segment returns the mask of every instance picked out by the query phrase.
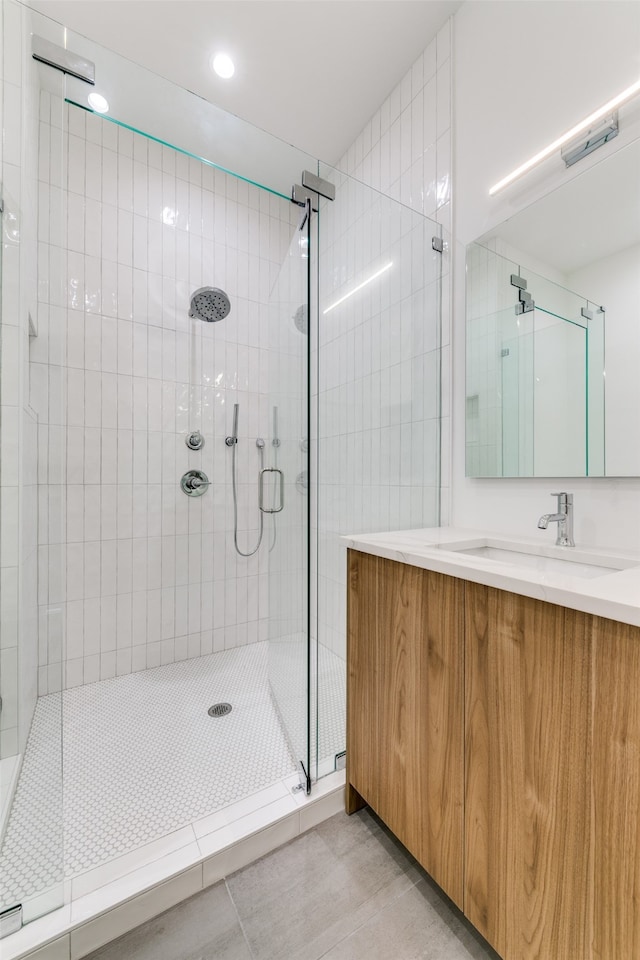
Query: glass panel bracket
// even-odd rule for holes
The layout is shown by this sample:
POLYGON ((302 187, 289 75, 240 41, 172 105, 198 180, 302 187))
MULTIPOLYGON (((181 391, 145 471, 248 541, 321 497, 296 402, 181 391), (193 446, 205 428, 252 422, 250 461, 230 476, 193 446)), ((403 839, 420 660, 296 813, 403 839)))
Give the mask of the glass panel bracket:
POLYGON ((301 178, 302 184, 293 184, 291 198, 293 202, 300 206, 304 206, 310 200, 313 212, 318 212, 319 206, 319 197, 321 196, 331 201, 335 200, 335 185, 329 181, 321 178, 313 174, 309 171, 303 170, 301 178))
POLYGON ((95 86, 95 63, 77 54, 34 34, 32 40, 32 57, 36 60, 90 84, 95 86))
POLYGON ((5 910, 0 913, 0 940, 18 931, 22 927, 23 919, 23 911, 22 904, 17 904, 5 910))
POLYGON ((535 307, 535 302, 530 293, 526 291, 527 281, 519 275, 511 274, 510 281, 511 285, 517 288, 519 300, 515 307, 515 315, 519 315, 533 311, 535 307))
POLYGON ((292 792, 300 792, 304 791, 306 795, 310 795, 311 791, 311 778, 307 772, 303 760, 298 760, 298 769, 299 783, 292 788, 292 792))

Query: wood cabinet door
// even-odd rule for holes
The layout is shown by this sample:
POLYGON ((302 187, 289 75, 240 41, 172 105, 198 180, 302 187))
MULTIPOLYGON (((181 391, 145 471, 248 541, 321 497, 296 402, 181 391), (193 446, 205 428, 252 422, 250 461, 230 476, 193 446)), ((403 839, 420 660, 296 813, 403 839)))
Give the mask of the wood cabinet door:
POLYGON ((352 813, 367 802, 376 811, 379 785, 378 719, 380 695, 379 686, 379 629, 377 619, 378 610, 377 605, 379 561, 377 557, 348 550, 347 643, 347 812, 352 813))
POLYGON ((451 898, 462 907, 463 885, 463 833, 464 695, 462 658, 464 585, 461 581, 397 562, 350 552, 348 649, 349 671, 347 759, 348 780, 451 898))
POLYGON ((465 672, 466 701, 465 858, 465 914, 505 960, 585 960, 591 956, 591 769, 590 724, 592 695, 589 617, 557 606, 467 582, 465 606, 466 631, 465 672))
POLYGON ((594 655, 593 776, 593 853, 594 875, 593 908, 593 960, 614 960, 640 957, 640 628, 594 617, 592 621, 594 655))

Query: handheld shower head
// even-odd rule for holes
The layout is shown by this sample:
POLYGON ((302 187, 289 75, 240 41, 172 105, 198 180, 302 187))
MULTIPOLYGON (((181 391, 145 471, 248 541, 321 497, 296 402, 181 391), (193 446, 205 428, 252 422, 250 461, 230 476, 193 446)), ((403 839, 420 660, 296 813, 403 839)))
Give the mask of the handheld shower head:
POLYGON ((233 419, 232 434, 225 438, 225 442, 227 446, 234 446, 238 441, 238 426, 239 404, 235 402, 234 406, 233 419))

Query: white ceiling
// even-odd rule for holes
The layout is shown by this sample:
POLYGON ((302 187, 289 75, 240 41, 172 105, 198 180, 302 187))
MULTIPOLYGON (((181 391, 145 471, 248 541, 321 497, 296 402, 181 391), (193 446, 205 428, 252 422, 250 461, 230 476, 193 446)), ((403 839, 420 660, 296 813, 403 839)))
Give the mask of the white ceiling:
POLYGON ((435 34, 461 4, 445 0, 30 0, 32 7, 89 38, 138 63, 320 159, 335 163, 435 34), (236 74, 229 82, 217 78, 208 67, 211 54, 219 48, 228 51, 236 63, 236 74))

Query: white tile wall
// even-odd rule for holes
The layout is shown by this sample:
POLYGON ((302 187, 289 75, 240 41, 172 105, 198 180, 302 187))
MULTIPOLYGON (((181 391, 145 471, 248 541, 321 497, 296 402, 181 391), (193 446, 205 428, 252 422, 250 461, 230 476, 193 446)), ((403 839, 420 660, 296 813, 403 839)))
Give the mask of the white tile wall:
POLYGON ((257 539, 257 436, 270 433, 268 297, 292 235, 296 212, 288 202, 97 116, 66 106, 62 133, 53 120, 60 106, 43 95, 40 134, 40 349, 31 366, 40 419, 40 693, 50 692, 58 681, 70 687, 266 638, 268 551, 244 560, 233 549, 230 453, 223 439, 230 432, 233 402, 241 404, 238 454, 240 546, 245 549, 257 539), (206 284, 224 289, 232 300, 228 319, 212 325, 188 319, 191 292, 206 284), (204 469, 213 484, 201 499, 187 498, 178 487, 181 474, 193 467, 204 469), (52 242, 52 222, 64 213, 66 200, 66 249, 52 242), (206 439, 202 452, 189 452, 184 437, 198 428, 206 439), (57 152, 45 150, 61 134, 64 159, 60 172, 57 152), (55 666, 62 662, 65 670, 59 681, 55 666), (57 399, 67 393, 62 411, 57 399))
POLYGON ((339 164, 341 171, 373 188, 369 190, 337 175, 338 196, 321 224, 319 408, 318 640, 344 658, 346 579, 344 551, 337 539, 342 533, 438 525, 440 503, 443 523, 447 521, 448 489, 450 277, 449 262, 451 207, 451 103, 450 26, 448 22, 373 116, 339 164), (323 317, 322 310, 390 260, 395 265, 363 292, 323 317), (431 251, 431 236, 441 233, 446 246, 442 256, 431 251), (376 190, 429 218, 420 217, 377 196, 376 190), (440 470, 440 429, 445 454, 440 470))
POLYGON ((29 317, 36 318, 37 149, 38 108, 37 69, 28 54, 31 12, 12 2, 3 3, 3 62, 0 94, 2 125, 2 181, 4 206, 2 240, 2 302, 0 340, 0 693, 4 704, 0 720, 0 758, 23 752, 36 700, 37 652, 37 473, 36 468, 37 424, 29 403, 29 317))

